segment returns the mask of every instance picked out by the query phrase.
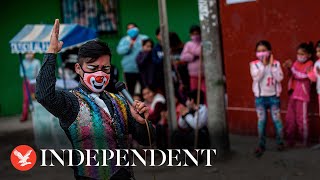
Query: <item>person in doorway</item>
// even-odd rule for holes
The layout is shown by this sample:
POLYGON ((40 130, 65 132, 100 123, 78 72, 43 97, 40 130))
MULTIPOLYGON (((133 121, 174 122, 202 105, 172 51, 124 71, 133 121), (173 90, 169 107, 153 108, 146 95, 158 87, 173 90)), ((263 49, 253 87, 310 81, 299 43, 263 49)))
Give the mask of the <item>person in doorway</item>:
POLYGON ((28 119, 29 101, 31 100, 34 95, 35 89, 36 78, 39 72, 41 65, 39 60, 34 58, 34 53, 28 52, 30 53, 26 53, 25 58, 22 62, 22 65, 20 65, 20 75, 23 79, 24 77, 23 84, 23 106, 22 115, 20 119, 20 121, 24 122, 28 119))
MULTIPOLYGON (((107 44, 103 42, 95 40, 89 41, 81 46, 78 53, 78 61, 75 65, 76 72, 80 77, 79 87, 70 91, 55 90, 54 86, 56 81, 55 74, 56 55, 62 48, 62 42, 58 41, 59 29, 59 20, 57 19, 54 24, 49 47, 44 57, 44 62, 37 78, 36 93, 36 97, 39 103, 43 105, 50 113, 59 118, 61 127, 65 132, 70 141, 74 149, 82 151, 89 149, 91 154, 96 157, 89 164, 97 164, 97 162, 102 162, 103 154, 95 153, 94 149, 108 149, 115 152, 115 149, 129 149, 129 134, 141 144, 146 145, 150 144, 148 136, 153 140, 155 131, 150 122, 140 116, 142 113, 146 119, 149 115, 149 109, 142 101, 135 101, 130 107, 122 96, 104 91, 110 78, 111 52, 107 44), (150 128, 150 134, 148 134, 148 127, 150 128)), ((76 153, 72 163, 81 165, 73 167, 75 177, 77 180, 92 179, 128 180, 133 177, 132 169, 128 166, 116 166, 117 162, 116 158, 107 161, 108 166, 86 166, 87 163, 79 163, 81 158, 80 154, 76 153)), ((129 160, 122 159, 121 164, 126 164, 129 160)))
POLYGON ((142 42, 143 40, 148 38, 147 36, 139 33, 139 29, 136 24, 132 23, 128 23, 130 24, 127 24, 127 35, 122 38, 119 43, 117 47, 117 53, 123 57, 121 62, 127 87, 130 94, 133 95, 135 90, 136 85, 138 82, 141 84, 140 76, 138 68, 136 61, 136 58, 139 52, 141 51, 142 47, 142 42))
POLYGON ((256 110, 258 118, 258 128, 259 142, 258 146, 255 151, 255 155, 258 157, 262 156, 266 148, 266 134, 267 114, 267 110, 270 109, 271 117, 275 127, 276 137, 278 149, 279 151, 283 150, 284 146, 283 137, 283 127, 280 115, 280 95, 282 90, 281 83, 283 79, 283 73, 281 67, 280 62, 274 59, 271 44, 267 41, 263 40, 256 43, 256 54, 257 60, 250 62, 250 73, 252 77, 253 81, 252 88, 255 98, 255 102, 256 110))

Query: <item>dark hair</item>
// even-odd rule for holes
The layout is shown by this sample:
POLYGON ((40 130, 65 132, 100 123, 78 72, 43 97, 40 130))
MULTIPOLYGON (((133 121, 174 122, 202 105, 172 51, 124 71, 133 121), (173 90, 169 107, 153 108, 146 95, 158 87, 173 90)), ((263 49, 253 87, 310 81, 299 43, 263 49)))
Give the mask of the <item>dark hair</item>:
POLYGON ((256 45, 255 51, 256 49, 257 51, 258 46, 263 46, 266 47, 270 52, 272 49, 272 47, 269 41, 265 40, 260 40, 256 45))
MULTIPOLYGON (((194 100, 195 104, 197 100, 197 96, 198 90, 196 89, 191 91, 187 94, 187 96, 190 100, 194 100)), ((204 93, 201 89, 200 92, 200 104, 204 104, 204 93)))
POLYGON ((99 40, 91 40, 82 45, 79 49, 78 54, 78 62, 81 66, 84 62, 89 63, 96 61, 99 57, 100 57, 104 55, 109 55, 110 57, 110 62, 111 60, 111 55, 112 57, 111 51, 108 45, 105 43, 99 40))
POLYGON ((301 49, 307 53, 313 55, 314 53, 314 46, 313 42, 308 42, 310 43, 301 43, 298 47, 297 49, 301 49))
POLYGON ((160 27, 158 27, 155 32, 155 34, 157 37, 160 33, 160 27))
POLYGON ((169 40, 170 48, 176 48, 180 46, 181 46, 182 42, 180 38, 176 32, 170 32, 169 35, 169 40))
POLYGON ((150 86, 145 86, 142 90, 143 92, 144 89, 148 89, 153 92, 156 93, 157 93, 157 89, 153 86, 149 85, 150 86))
POLYGON ((128 25, 133 25, 133 26, 138 28, 138 27, 136 23, 130 22, 131 23, 127 23, 126 27, 130 26, 128 25))
POLYGON ((315 48, 320 48, 320 39, 316 44, 315 48))
POLYGON ((192 25, 189 30, 190 35, 191 33, 196 32, 201 33, 201 29, 200 26, 196 25, 192 25))
POLYGON ((146 40, 145 38, 142 42, 143 47, 145 45, 149 42, 151 43, 151 47, 153 47, 153 43, 154 44, 152 40, 153 39, 148 38, 146 40))

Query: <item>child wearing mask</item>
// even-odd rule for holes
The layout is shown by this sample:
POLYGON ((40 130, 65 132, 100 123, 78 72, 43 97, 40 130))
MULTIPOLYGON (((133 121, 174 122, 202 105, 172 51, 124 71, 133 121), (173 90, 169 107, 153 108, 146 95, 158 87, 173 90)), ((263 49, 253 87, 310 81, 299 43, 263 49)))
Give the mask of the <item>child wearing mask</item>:
POLYGON ((191 41, 187 42, 184 47, 180 59, 188 63, 188 68, 190 79, 190 88, 191 90, 198 89, 198 74, 201 69, 201 86, 200 88, 205 94, 206 90, 204 74, 204 70, 203 65, 199 67, 201 52, 201 30, 199 26, 195 25, 191 27, 189 32, 190 34, 191 41))
POLYGON ((154 69, 154 65, 152 61, 152 55, 153 41, 150 39, 146 39, 142 41, 142 49, 139 53, 136 58, 136 60, 140 74, 142 83, 142 89, 145 87, 149 86, 153 86, 153 83, 155 79, 154 74, 155 76, 154 69))
POLYGON ((303 43, 298 46, 297 51, 297 59, 293 64, 291 60, 287 60, 283 66, 288 69, 290 77, 288 87, 289 99, 287 112, 286 119, 286 135, 288 142, 288 146, 294 146, 296 138, 303 141, 302 142, 305 147, 307 144, 309 131, 308 110, 308 104, 310 100, 310 89, 312 77, 313 62, 311 60, 313 52, 313 43, 303 43), (295 136, 298 135, 298 137, 295 136))
POLYGON ((255 155, 258 157, 262 156, 266 148, 266 132, 267 114, 267 110, 270 109, 271 115, 272 120, 274 124, 276 132, 276 138, 279 151, 283 150, 284 145, 283 140, 283 128, 280 116, 280 96, 282 89, 281 82, 283 78, 283 74, 280 63, 279 61, 275 60, 272 54, 272 49, 271 44, 267 41, 263 40, 256 43, 256 54, 257 60, 250 62, 250 71, 253 81, 252 87, 255 98, 255 102, 258 119, 258 128, 259 142, 258 147, 255 152, 255 155))
POLYGON ((316 47, 316 55, 318 59, 315 64, 314 66, 314 70, 313 70, 317 84, 318 101, 319 103, 319 116, 320 114, 320 41, 318 41, 316 47))

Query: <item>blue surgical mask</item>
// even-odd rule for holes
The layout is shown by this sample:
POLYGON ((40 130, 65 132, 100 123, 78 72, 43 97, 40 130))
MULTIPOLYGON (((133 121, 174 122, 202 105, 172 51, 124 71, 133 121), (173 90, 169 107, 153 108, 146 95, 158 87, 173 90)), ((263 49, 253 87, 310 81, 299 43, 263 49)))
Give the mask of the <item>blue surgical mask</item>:
POLYGON ((135 27, 130 29, 127 31, 128 36, 131 38, 136 38, 137 37, 139 33, 139 29, 135 27))

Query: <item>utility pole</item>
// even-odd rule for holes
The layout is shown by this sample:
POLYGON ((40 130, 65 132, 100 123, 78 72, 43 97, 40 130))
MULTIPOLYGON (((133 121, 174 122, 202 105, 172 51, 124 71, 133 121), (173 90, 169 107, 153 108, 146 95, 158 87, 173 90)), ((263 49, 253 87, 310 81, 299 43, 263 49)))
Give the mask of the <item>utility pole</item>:
POLYGON ((166 100, 168 112, 168 117, 169 133, 168 137, 169 142, 169 146, 171 146, 171 140, 170 142, 172 131, 177 128, 175 105, 174 89, 172 77, 172 72, 170 54, 169 38, 168 23, 166 5, 166 0, 158 0, 159 13, 160 25, 160 30, 162 42, 162 47, 164 54, 164 74, 165 82, 166 100))
POLYGON ((201 27, 202 47, 206 84, 206 92, 208 107, 208 125, 210 136, 211 147, 217 149, 217 156, 220 158, 224 156, 229 152, 230 148, 227 124, 226 120, 225 93, 225 84, 223 70, 223 64, 221 44, 220 29, 219 15, 218 6, 219 8, 218 0, 198 0, 199 10, 199 15, 201 27))

